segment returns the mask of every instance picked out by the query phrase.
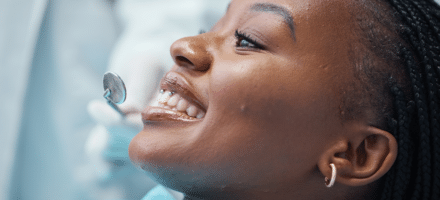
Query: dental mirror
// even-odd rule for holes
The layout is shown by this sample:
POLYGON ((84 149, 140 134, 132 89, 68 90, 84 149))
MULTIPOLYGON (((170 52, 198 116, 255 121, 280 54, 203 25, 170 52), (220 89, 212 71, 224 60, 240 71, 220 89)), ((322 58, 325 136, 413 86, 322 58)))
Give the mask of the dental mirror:
POLYGON ((103 79, 103 83, 104 89, 105 91, 103 96, 107 99, 108 104, 124 117, 125 115, 126 114, 122 112, 116 104, 120 104, 124 102, 126 99, 126 88, 124 83, 120 77, 116 74, 111 72, 107 72, 106 74, 105 72, 103 79))

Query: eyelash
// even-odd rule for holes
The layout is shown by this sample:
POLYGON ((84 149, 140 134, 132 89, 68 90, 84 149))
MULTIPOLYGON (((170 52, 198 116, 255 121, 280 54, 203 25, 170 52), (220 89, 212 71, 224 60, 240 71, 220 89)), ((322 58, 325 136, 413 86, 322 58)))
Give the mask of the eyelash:
POLYGON ((245 48, 262 49, 262 50, 264 49, 262 45, 261 45, 254 39, 249 35, 245 33, 240 31, 237 29, 235 32, 235 36, 237 40, 236 45, 236 47, 245 48), (240 46, 240 44, 242 40, 245 40, 249 42, 254 47, 244 47, 240 46))

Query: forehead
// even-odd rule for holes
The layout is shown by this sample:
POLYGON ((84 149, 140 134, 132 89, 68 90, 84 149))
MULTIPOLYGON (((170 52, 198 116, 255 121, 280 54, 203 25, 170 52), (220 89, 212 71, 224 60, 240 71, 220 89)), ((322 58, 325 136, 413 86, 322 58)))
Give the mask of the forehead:
POLYGON ((276 0, 232 0, 228 6, 227 13, 237 16, 241 19, 247 20, 250 17, 261 14, 272 14, 281 18, 289 25, 289 20, 292 20, 292 23, 297 26, 312 27, 316 28, 319 26, 335 30, 331 32, 323 32, 326 34, 331 33, 338 30, 342 27, 344 27, 343 31, 350 30, 354 28, 353 12, 355 14, 358 7, 355 0, 276 0))
POLYGON ((315 14, 313 13, 320 14, 327 13, 328 10, 331 13, 338 13, 335 11, 343 11, 347 9, 347 8, 351 9, 355 9, 354 5, 356 5, 357 0, 232 0, 229 4, 227 10, 228 11, 233 7, 237 8, 238 7, 243 11, 248 11, 252 9, 252 5, 259 4, 263 4, 267 3, 277 5, 286 8, 290 11, 292 15, 305 14, 301 12, 307 11, 310 14, 315 14))

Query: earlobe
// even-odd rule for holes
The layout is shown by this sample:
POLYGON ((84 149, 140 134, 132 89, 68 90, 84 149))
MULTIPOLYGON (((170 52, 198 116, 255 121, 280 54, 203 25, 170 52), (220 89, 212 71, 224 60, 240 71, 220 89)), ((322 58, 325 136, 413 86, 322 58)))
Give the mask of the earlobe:
POLYGON ((330 164, 334 163, 338 173, 336 177, 336 182, 351 186, 357 186, 366 185, 375 181, 382 177, 391 167, 394 163, 397 155, 397 142, 393 135, 376 127, 369 126, 360 129, 349 135, 345 139, 341 139, 324 152, 319 161, 318 166, 321 172, 325 177, 330 178, 332 174, 330 164))

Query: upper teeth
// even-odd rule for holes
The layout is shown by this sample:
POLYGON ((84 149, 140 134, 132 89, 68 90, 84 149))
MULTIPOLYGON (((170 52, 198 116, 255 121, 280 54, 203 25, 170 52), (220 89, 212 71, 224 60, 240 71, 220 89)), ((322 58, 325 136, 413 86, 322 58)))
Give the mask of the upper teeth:
POLYGON ((161 90, 159 96, 158 94, 157 103, 154 105, 158 106, 178 111, 183 113, 191 117, 202 118, 204 117, 205 113, 204 111, 200 109, 195 105, 183 98, 178 94, 173 92, 162 90, 161 90))

